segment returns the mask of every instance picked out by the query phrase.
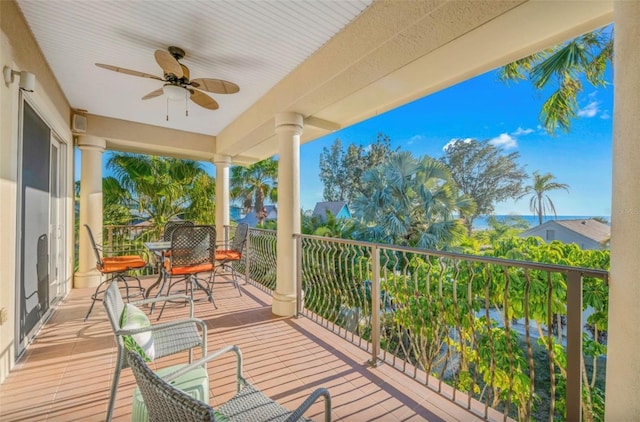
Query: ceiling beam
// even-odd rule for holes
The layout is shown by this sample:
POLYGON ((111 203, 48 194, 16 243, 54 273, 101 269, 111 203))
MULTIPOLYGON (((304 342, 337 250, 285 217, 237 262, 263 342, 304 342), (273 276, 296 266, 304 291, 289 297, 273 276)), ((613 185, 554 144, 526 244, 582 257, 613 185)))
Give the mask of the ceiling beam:
POLYGON ((215 153, 216 138, 212 136, 166 128, 102 116, 87 114, 87 127, 86 134, 105 139, 109 150, 167 156, 204 161, 211 161, 215 153))

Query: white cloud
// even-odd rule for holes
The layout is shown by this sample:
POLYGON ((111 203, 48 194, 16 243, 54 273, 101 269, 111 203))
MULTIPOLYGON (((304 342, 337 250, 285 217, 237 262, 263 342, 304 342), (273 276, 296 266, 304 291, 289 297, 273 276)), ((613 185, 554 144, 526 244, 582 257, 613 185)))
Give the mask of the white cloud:
POLYGON ((457 138, 452 138, 451 141, 444 145, 442 149, 445 153, 446 152, 448 148, 452 146, 456 143, 459 142, 470 143, 472 140, 472 138, 467 138, 463 139, 457 138))
POLYGON ((426 139, 424 136, 420 135, 414 135, 407 141, 407 145, 410 145, 416 142, 418 142, 426 139))
POLYGON ((517 147, 517 140, 507 133, 503 133, 496 137, 490 140, 489 143, 495 146, 504 148, 505 149, 511 149, 517 147))
POLYGON ((369 144, 363 148, 363 150, 365 153, 369 153, 370 152, 372 148, 372 144, 369 144))
POLYGON ((600 117, 601 119, 606 120, 611 118, 611 116, 608 110, 604 110, 601 114, 600 117))
POLYGON ((585 117, 590 118, 595 117, 598 113, 599 109, 598 106, 598 102, 594 101, 592 101, 585 107, 581 109, 576 114, 580 117, 585 117))
POLYGON ((530 128, 522 129, 524 128, 518 127, 516 131, 512 132, 511 135, 516 136, 523 135, 527 135, 532 133, 536 130, 530 128))

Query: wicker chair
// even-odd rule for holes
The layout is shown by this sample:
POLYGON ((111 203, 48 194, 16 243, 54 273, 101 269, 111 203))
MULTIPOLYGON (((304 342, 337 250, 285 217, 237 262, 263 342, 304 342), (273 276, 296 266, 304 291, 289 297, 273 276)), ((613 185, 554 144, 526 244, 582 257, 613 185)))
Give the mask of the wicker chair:
POLYGON ((143 345, 146 351, 153 348, 153 356, 146 356, 151 360, 184 351, 189 349, 189 363, 193 357, 193 348, 200 347, 202 356, 206 356, 207 348, 206 324, 201 320, 194 318, 194 312, 193 303, 188 296, 180 295, 151 299, 125 304, 116 283, 112 283, 106 290, 103 302, 116 340, 117 348, 117 356, 106 421, 110 421, 113 413, 119 379, 121 370, 127 367, 126 348, 125 343, 130 341, 132 337, 139 335, 147 336, 143 345), (135 325, 126 321, 125 308, 130 315, 135 310, 139 316, 145 314, 134 305, 150 304, 169 300, 186 300, 190 302, 190 317, 159 324, 151 325, 147 318, 143 323, 137 320, 135 325))
POLYGON ((319 397, 324 397, 324 422, 331 422, 331 398, 328 390, 324 388, 316 389, 296 410, 291 411, 276 403, 250 384, 243 378, 242 363, 242 356, 238 347, 234 345, 222 348, 203 359, 185 367, 168 376, 161 378, 148 368, 140 356, 134 352, 128 352, 129 362, 144 400, 150 421, 175 422, 204 421, 225 421, 236 422, 257 421, 281 422, 310 421, 302 415, 319 397), (179 376, 229 352, 234 352, 237 358, 236 373, 237 394, 216 410, 207 404, 194 398, 173 386, 169 383, 179 376))
POLYGON ((92 301, 84 320, 85 322, 88 320, 96 301, 101 301, 101 298, 106 289, 114 280, 123 284, 125 289, 125 297, 128 301, 131 297, 142 296, 145 292, 138 277, 126 274, 131 270, 143 268, 148 264, 140 255, 131 255, 112 257, 102 257, 100 248, 96 242, 90 227, 85 224, 96 259, 96 267, 101 274, 106 277, 97 287, 91 297, 92 301), (133 286, 133 292, 130 292, 130 288, 127 278, 134 278, 137 282, 137 286, 133 286))
MULTIPOLYGON (((164 275, 170 279, 167 295, 169 295, 173 286, 180 282, 185 282, 185 290, 189 292, 192 299, 194 287, 199 288, 205 292, 210 302, 216 307, 209 281, 202 283, 197 274, 204 273, 212 274, 214 267, 216 232, 214 226, 202 225, 183 225, 174 228, 171 237, 171 253, 165 263, 164 275), (176 276, 177 280, 171 281, 176 276)), ((158 317, 159 320, 165 307, 166 301, 158 317)))
POLYGON ((228 249, 217 249, 215 254, 216 266, 212 280, 212 284, 215 280, 215 275, 219 269, 226 269, 230 271, 232 275, 232 281, 234 285, 238 290, 239 294, 242 295, 238 282, 238 275, 233 264, 241 260, 247 238, 249 226, 245 223, 241 223, 236 226, 234 234, 228 249))

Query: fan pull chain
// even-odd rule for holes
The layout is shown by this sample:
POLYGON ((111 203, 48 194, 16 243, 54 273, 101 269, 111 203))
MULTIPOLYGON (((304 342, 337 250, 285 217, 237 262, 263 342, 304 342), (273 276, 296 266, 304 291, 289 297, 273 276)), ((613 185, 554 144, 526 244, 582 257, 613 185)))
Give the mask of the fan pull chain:
POLYGON ((167 96, 166 103, 166 121, 169 121, 169 108, 168 103, 169 105, 169 100, 167 96))
POLYGON ((188 96, 189 92, 186 88, 185 90, 185 116, 188 117, 188 96))

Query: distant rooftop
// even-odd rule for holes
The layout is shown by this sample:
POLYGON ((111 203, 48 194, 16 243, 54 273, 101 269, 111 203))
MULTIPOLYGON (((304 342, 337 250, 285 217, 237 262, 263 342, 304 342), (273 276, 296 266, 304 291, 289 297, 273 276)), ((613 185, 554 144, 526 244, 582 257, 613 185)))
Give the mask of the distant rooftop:
POLYGON ((608 239, 610 236, 611 227, 609 225, 593 219, 576 219, 574 220, 555 220, 554 222, 560 225, 583 235, 600 243, 608 239))
POLYGON ((602 243, 609 239, 611 230, 611 226, 596 220, 587 218, 588 219, 582 218, 583 219, 550 220, 540 225, 531 228, 527 230, 520 235, 522 237, 526 237, 530 235, 537 235, 534 233, 539 233, 541 229, 548 228, 559 225, 594 241, 598 243, 602 243))
POLYGON ((346 205, 346 201, 328 201, 324 202, 320 202, 316 203, 316 205, 312 214, 312 217, 318 217, 322 219, 326 218, 326 212, 329 211, 334 216, 338 216, 341 211, 346 205))

